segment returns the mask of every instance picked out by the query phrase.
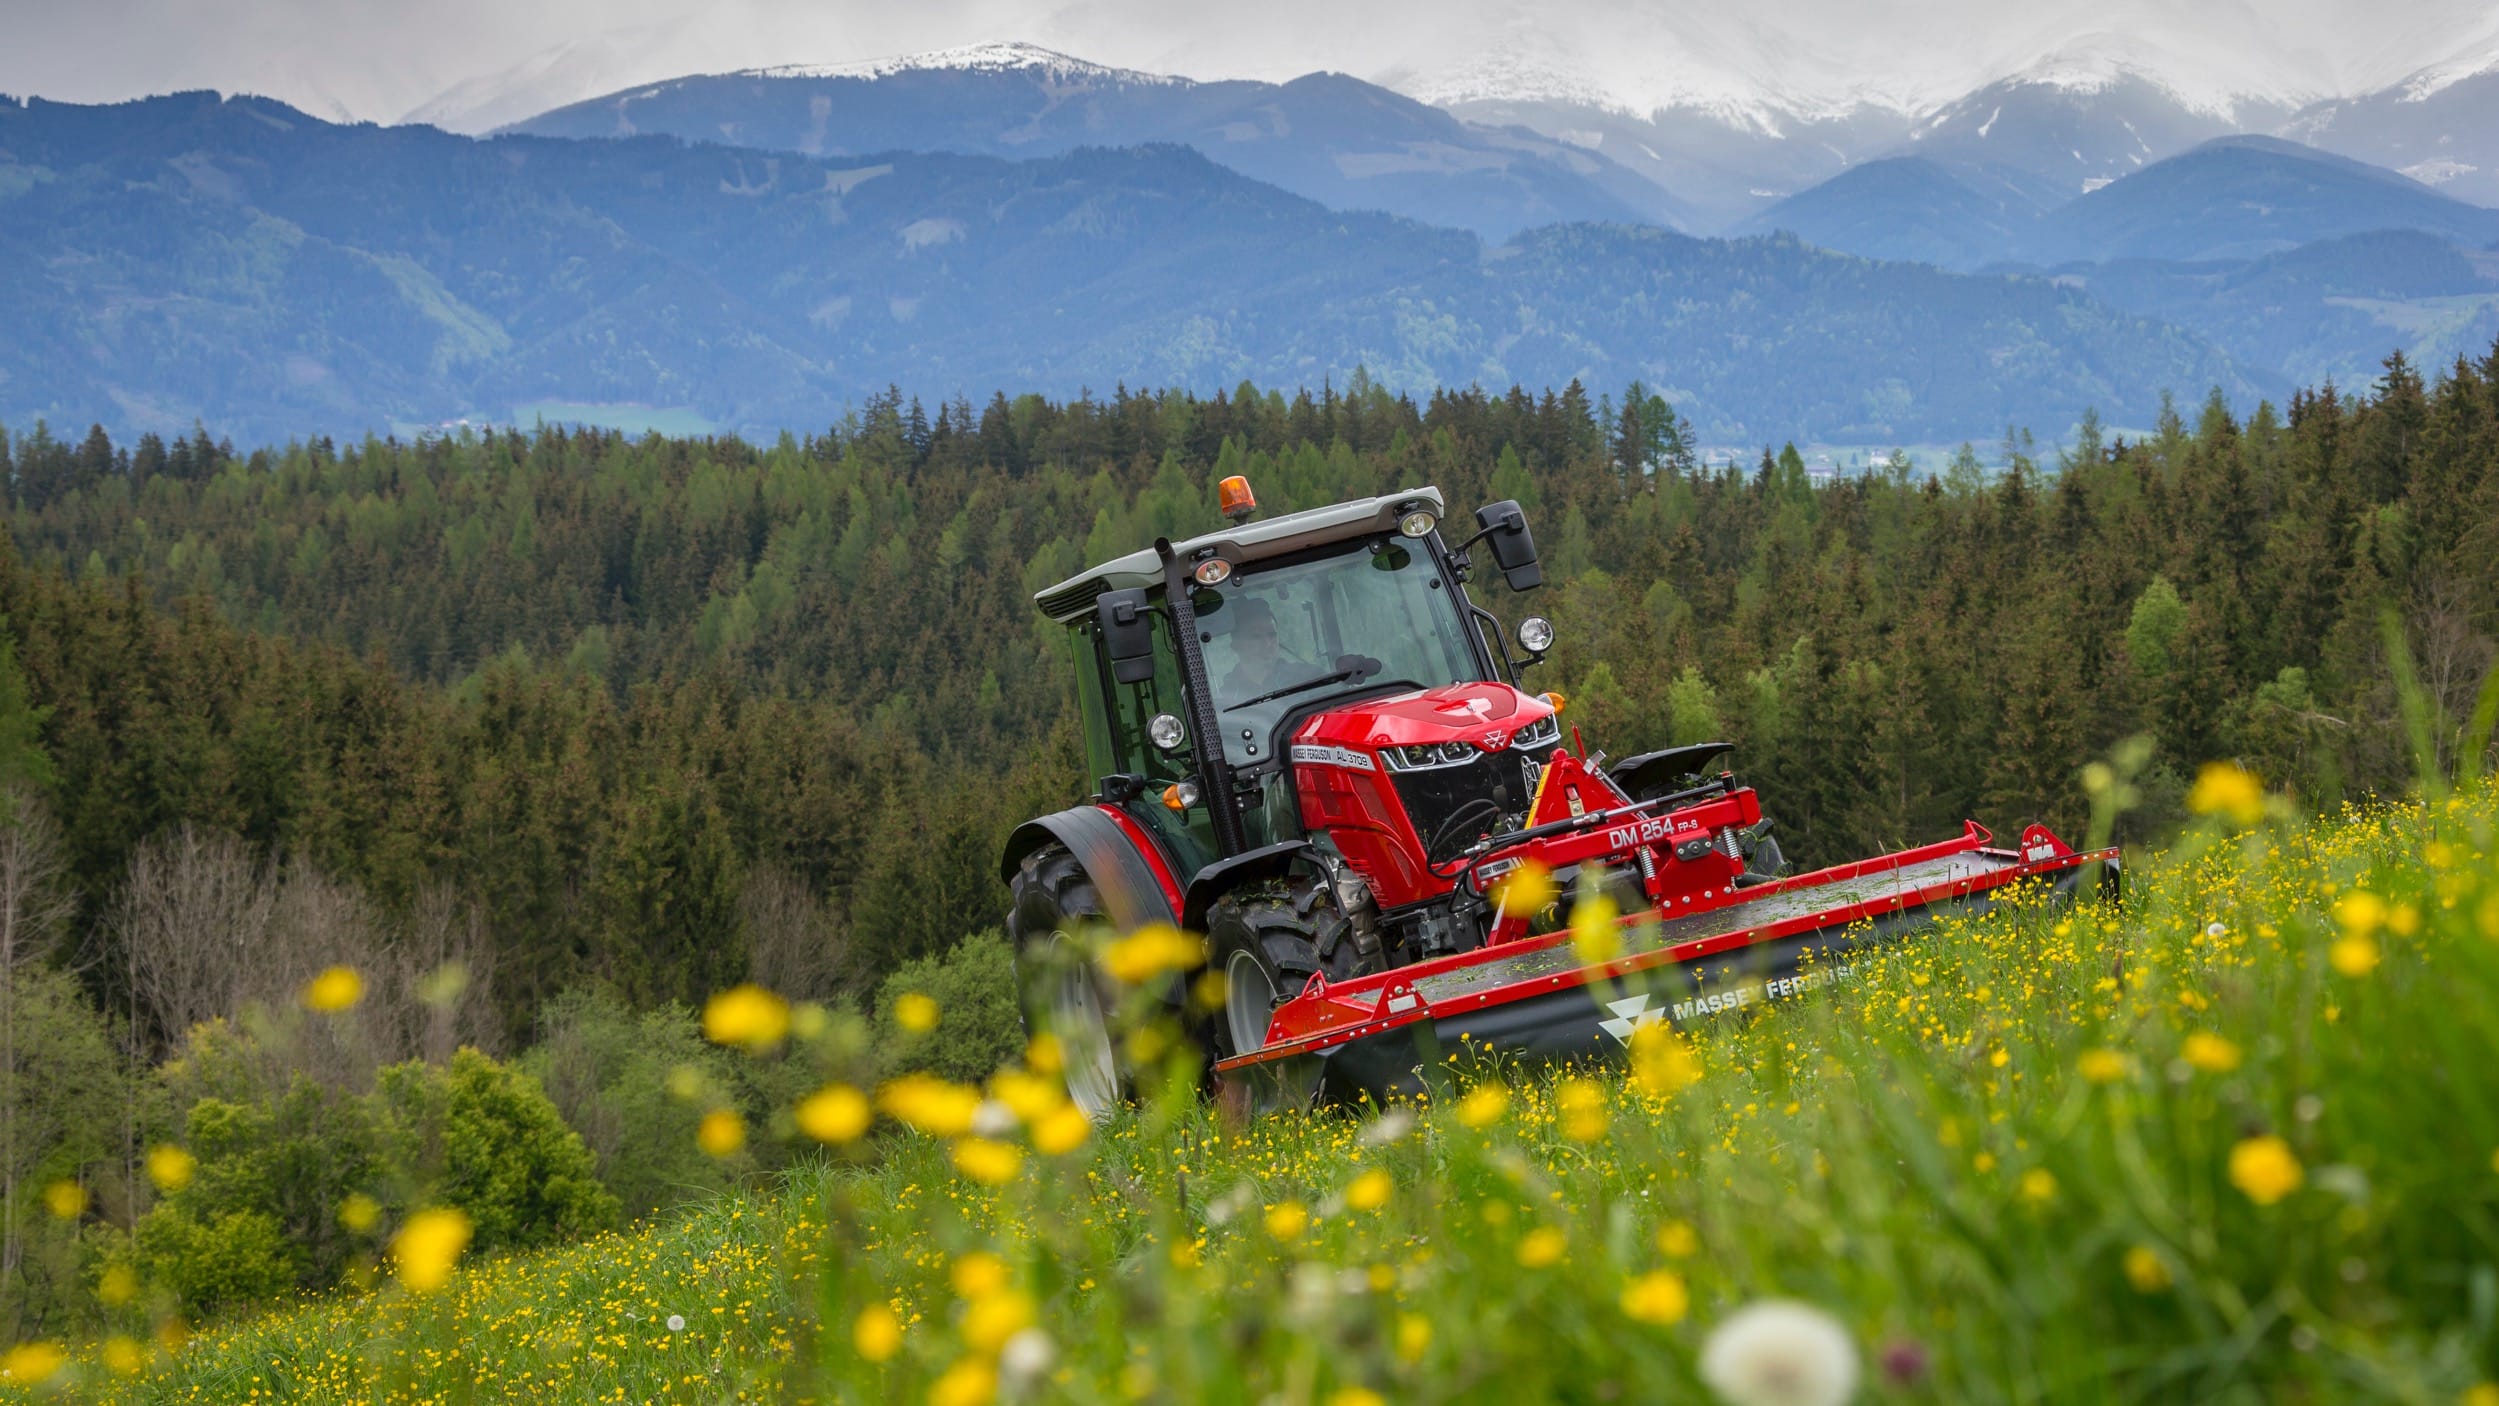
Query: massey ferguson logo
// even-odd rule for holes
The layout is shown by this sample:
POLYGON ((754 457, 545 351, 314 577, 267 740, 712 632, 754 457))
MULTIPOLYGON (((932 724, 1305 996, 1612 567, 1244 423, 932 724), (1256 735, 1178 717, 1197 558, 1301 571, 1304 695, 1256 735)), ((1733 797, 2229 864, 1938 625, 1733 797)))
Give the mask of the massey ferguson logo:
POLYGON ((1482 746, 1487 750, 1498 750, 1503 746, 1507 739, 1506 731, 1496 729, 1486 732, 1483 736, 1482 746))

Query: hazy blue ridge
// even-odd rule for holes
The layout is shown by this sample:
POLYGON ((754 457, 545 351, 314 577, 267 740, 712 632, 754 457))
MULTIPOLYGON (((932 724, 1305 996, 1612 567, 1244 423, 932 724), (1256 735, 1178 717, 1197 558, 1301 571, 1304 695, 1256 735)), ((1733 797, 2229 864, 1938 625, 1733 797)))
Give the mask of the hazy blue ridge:
POLYGON ((2164 389, 2192 396, 2215 384, 2242 400, 2286 388, 2188 333, 2039 278, 1965 277, 1825 252, 1785 238, 1712 241, 1618 223, 1543 227, 1500 245, 1388 215, 1339 212, 1243 176, 1183 147, 1081 148, 1041 160, 913 153, 812 158, 674 141, 467 140, 426 128, 335 127, 273 102, 192 94, 109 107, 0 108, 0 423, 185 429, 195 417, 241 440, 511 416, 532 405, 627 406, 744 431, 820 425, 891 382, 923 397, 1152 385, 1314 384, 1361 366, 1397 390, 1470 383, 1614 387, 1636 375, 1667 392, 1709 441, 1934 442, 1999 435, 2012 422, 2055 434, 2092 405, 2118 423, 2144 423, 2164 389))

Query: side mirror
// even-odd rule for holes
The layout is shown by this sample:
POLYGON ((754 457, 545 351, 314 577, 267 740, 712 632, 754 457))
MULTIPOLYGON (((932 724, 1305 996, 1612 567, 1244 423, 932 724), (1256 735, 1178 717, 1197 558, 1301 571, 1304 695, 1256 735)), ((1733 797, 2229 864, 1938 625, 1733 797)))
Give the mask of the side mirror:
POLYGON ((1102 593, 1095 605, 1096 622, 1117 683, 1132 684, 1150 681, 1155 673, 1151 615, 1145 591, 1139 587, 1102 593))
POLYGON ((1478 535, 1485 538, 1510 588, 1515 591, 1524 591, 1540 585, 1543 578, 1535 546, 1522 509, 1515 500, 1503 500, 1479 508, 1475 515, 1480 530, 1478 535))

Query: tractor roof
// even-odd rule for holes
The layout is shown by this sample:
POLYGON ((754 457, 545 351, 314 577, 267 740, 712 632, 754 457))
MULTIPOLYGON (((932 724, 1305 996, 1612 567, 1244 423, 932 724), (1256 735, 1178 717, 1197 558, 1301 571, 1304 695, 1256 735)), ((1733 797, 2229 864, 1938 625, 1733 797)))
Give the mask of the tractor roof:
MULTIPOLYGON (((1334 542, 1395 531, 1401 514, 1426 505, 1437 515, 1444 515, 1443 497, 1437 488, 1428 486, 1385 496, 1355 500, 1275 518, 1230 526, 1173 544, 1175 553, 1186 560, 1208 550, 1238 565, 1334 542)), ((1036 594, 1035 603, 1046 616, 1065 623, 1081 617, 1104 591, 1162 584, 1163 572, 1160 557, 1149 547, 1095 566, 1036 594)))

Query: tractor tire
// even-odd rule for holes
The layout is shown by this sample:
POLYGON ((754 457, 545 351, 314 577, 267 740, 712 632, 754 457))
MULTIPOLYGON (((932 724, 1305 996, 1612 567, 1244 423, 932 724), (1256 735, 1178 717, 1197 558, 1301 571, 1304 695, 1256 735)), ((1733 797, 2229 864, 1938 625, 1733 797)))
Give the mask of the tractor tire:
POLYGON ((1090 876, 1064 844, 1044 844, 1025 858, 1012 880, 1007 932, 1017 957, 1019 984, 1028 1029, 1053 1031, 1061 1043, 1066 1084, 1071 1100, 1096 1122, 1106 1121, 1131 1091, 1105 1012, 1115 1004, 1076 934, 1080 929, 1110 924, 1105 907, 1090 876))
POLYGON ((1213 1023, 1213 1041, 1218 1059, 1251 1053, 1265 1046, 1267 1029, 1277 1006, 1299 994, 1312 974, 1324 971, 1331 981, 1361 975, 1361 965, 1349 927, 1322 880, 1307 878, 1292 882, 1260 884, 1217 901, 1207 914, 1207 941, 1212 964, 1224 977, 1224 1007, 1213 1023))

